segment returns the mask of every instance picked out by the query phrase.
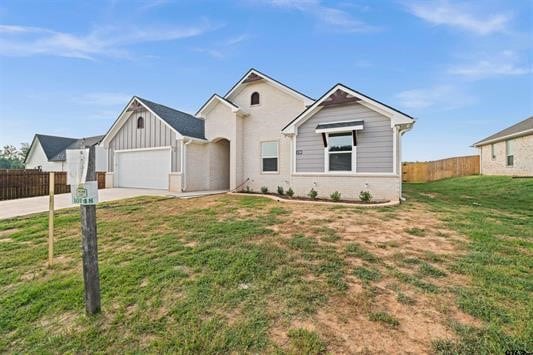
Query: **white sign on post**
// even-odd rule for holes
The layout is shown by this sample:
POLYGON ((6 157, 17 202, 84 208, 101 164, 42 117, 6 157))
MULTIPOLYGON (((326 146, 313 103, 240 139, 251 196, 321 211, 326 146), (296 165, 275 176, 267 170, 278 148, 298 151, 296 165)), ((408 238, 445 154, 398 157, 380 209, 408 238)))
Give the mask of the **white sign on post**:
POLYGON ((71 185, 72 201, 74 204, 89 205, 96 205, 98 201, 98 188, 97 181, 88 181, 78 185, 71 185))
POLYGON ((67 172, 67 184, 71 185, 72 203, 84 205, 95 205, 98 201, 98 188, 97 181, 86 181, 88 166, 89 149, 68 149, 66 152, 66 159, 68 171, 67 172))

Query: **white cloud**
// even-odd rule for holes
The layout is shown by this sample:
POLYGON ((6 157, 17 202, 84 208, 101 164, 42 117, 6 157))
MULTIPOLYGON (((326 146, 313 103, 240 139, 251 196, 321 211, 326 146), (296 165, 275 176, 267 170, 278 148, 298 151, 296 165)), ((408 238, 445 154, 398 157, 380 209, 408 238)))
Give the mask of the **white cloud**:
POLYGON ((320 25, 329 29, 342 32, 366 32, 376 30, 376 28, 366 23, 355 18, 349 13, 347 11, 332 7, 323 5, 320 0, 259 0, 260 3, 265 3, 275 7, 283 8, 293 10, 297 10, 314 17, 320 25))
POLYGON ((420 110, 432 107, 444 110, 454 109, 465 106, 474 102, 474 98, 464 92, 456 87, 449 85, 440 85, 432 87, 408 90, 401 92, 396 95, 396 98, 401 106, 410 109, 415 109, 420 110))
POLYGON ((438 0, 434 1, 410 1, 406 3, 407 10, 414 15, 434 25, 445 25, 461 29, 481 35, 487 35, 493 33, 502 32, 506 30, 508 24, 511 19, 511 15, 507 14, 501 14, 483 15, 483 8, 474 9, 465 5, 454 4, 446 0, 438 0))
POLYGON ((449 69, 449 73, 475 80, 491 77, 502 76, 513 76, 524 75, 533 73, 533 68, 529 65, 521 63, 518 55, 512 51, 505 51, 486 59, 478 60, 472 63, 462 65, 454 66, 449 69))
POLYGON ((11 25, 0 25, 0 55, 9 56, 20 56, 47 55, 88 59, 94 59, 99 56, 128 57, 127 46, 139 43, 148 42, 168 41, 198 36, 208 31, 214 30, 217 26, 212 25, 209 21, 205 20, 194 26, 150 27, 141 28, 133 27, 126 28, 108 27, 97 28, 84 35, 80 35, 43 28, 11 25))

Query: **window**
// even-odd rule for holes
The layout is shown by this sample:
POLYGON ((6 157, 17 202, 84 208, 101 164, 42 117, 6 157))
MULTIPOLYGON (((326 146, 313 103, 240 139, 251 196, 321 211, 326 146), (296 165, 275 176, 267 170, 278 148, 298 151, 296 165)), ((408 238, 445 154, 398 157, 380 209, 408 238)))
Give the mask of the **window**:
POLYGON ((514 162, 514 158, 512 148, 512 141, 510 140, 508 140, 505 142, 506 146, 506 165, 509 166, 513 166, 514 162))
POLYGON ((138 117, 137 122, 137 129, 143 129, 144 127, 144 121, 143 117, 138 117))
POLYGON ((275 141, 271 142, 261 142, 261 158, 262 172, 268 172, 272 173, 274 172, 278 172, 278 142, 275 141))
POLYGON ((328 140, 327 152, 328 156, 328 171, 352 171, 352 152, 354 144, 353 133, 351 132, 345 132, 341 133, 328 133, 328 140))
POLYGON ((492 160, 495 160, 496 159, 495 146, 494 144, 491 144, 491 154, 492 160))
POLYGON ((251 96, 251 105, 259 105, 260 103, 260 96, 258 92, 253 92, 251 96))

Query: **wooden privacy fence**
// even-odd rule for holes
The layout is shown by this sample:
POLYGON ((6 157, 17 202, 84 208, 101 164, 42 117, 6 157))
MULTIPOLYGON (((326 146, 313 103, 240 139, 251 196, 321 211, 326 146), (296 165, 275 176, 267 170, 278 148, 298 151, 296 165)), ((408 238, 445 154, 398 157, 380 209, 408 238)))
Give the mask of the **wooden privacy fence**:
POLYGON ((406 162, 402 164, 403 182, 422 182, 433 181, 453 177, 475 175, 479 174, 480 170, 480 159, 478 155, 471 156, 463 156, 444 159, 435 161, 421 162, 406 162))
MULTIPOLYGON (((46 195, 49 195, 49 172, 44 172, 39 170, 21 169, 0 169, 0 200, 4 200, 46 195)), ((70 192, 70 185, 66 184, 67 172, 55 172, 55 194, 65 193, 70 192)), ((97 172, 98 189, 105 188, 105 172, 97 172)))

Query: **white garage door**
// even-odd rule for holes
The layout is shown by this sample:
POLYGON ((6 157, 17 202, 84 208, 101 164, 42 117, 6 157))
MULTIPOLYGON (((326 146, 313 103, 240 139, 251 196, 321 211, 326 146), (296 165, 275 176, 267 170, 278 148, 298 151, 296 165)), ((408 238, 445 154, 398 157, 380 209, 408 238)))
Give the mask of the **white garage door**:
POLYGON ((117 162, 115 175, 118 175, 118 187, 124 187, 162 189, 168 189, 169 183, 169 174, 171 170, 171 153, 169 148, 162 149, 116 152, 116 159, 117 162))

